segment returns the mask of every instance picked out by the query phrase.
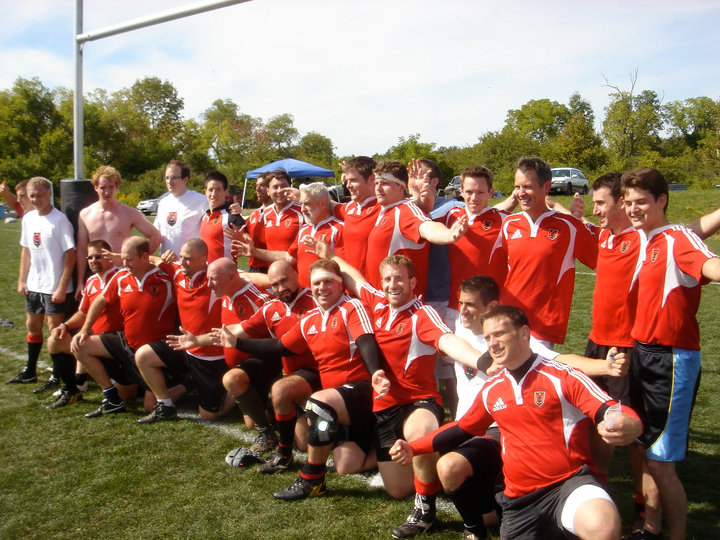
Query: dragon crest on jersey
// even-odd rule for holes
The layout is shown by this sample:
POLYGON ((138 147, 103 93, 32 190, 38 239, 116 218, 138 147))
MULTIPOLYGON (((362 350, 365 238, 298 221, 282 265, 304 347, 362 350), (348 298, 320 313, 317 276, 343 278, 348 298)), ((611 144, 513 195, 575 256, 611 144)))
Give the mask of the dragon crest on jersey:
POLYGON ((286 219, 284 223, 286 228, 290 228, 291 224, 292 224, 292 220, 288 218, 289 219, 286 219))
POLYGON ((398 326, 397 332, 395 333, 399 334, 403 334, 402 333, 404 329, 404 324, 406 323, 400 323, 398 326))
POLYGON ((482 225, 484 230, 489 230, 492 226, 492 220, 488 219, 484 219, 482 225))
POLYGON ((627 252, 630 246, 631 241, 623 241, 621 244, 620 251, 623 253, 627 252))
POLYGON ((549 240, 556 240, 559 234, 559 229, 555 228, 549 228, 548 231, 547 236, 549 240))
POLYGON ((653 248, 651 254, 651 260, 653 263, 656 262, 657 258, 659 254, 660 249, 658 248, 653 248))
POLYGON ((544 405, 546 392, 542 390, 538 390, 534 392, 534 404, 539 408, 540 408, 544 405))

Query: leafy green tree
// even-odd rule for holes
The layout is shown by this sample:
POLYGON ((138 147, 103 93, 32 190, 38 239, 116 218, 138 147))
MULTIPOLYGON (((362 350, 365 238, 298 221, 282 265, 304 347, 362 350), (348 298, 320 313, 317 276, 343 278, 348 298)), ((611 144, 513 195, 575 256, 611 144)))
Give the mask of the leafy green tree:
POLYGON ((317 132, 311 131, 306 134, 301 138, 296 150, 296 158, 330 169, 334 169, 337 164, 337 159, 334 153, 334 148, 331 139, 317 132))
POLYGON ((299 137, 299 132, 294 125, 294 117, 290 114, 285 113, 270 118, 265 125, 265 130, 270 142, 271 147, 277 154, 279 159, 290 158, 295 156, 295 146, 299 137))
POLYGON ((546 99, 532 100, 525 104, 519 109, 513 109, 508 111, 506 119, 506 127, 513 129, 520 133, 541 144, 547 143, 556 137, 571 115, 570 109, 563 104, 546 99))

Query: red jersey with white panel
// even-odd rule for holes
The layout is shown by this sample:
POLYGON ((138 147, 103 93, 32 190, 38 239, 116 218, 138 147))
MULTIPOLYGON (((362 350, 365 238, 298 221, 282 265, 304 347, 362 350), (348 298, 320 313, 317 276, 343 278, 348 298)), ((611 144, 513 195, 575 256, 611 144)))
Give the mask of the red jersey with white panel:
POLYGON ((699 306, 702 285, 709 282, 702 275, 702 268, 706 261, 715 256, 696 234, 683 225, 668 225, 654 230, 648 235, 647 244, 638 279, 638 312, 640 316, 636 317, 632 333, 634 339, 641 342, 691 350, 699 350, 699 328, 695 315, 699 306))
POLYGON ((475 275, 487 275, 493 278, 501 289, 504 284, 507 272, 507 255, 501 239, 502 221, 511 214, 491 207, 487 207, 477 214, 472 214, 464 208, 454 208, 449 212, 444 224, 449 228, 459 219, 463 216, 467 216, 468 229, 465 235, 455 243, 448 245, 450 266, 450 294, 448 307, 459 310, 459 286, 465 280, 475 275))
POLYGON ((541 215, 535 223, 525 212, 508 216, 502 224, 502 243, 507 252, 508 272, 500 297, 501 303, 521 307, 528 317, 532 334, 539 338, 555 343, 564 343, 573 295, 576 258, 590 268, 595 268, 597 260, 598 240, 594 233, 578 219, 569 215, 549 211, 541 215))
POLYGON ((637 289, 636 285, 641 263, 645 240, 644 234, 633 227, 614 235, 609 229, 596 229, 598 236, 598 252, 595 289, 593 294, 592 329, 589 338, 598 345, 623 347, 632 347, 634 343, 631 333, 635 318, 637 303, 637 289))
POLYGON ((395 310, 390 307, 383 293, 366 283, 360 290, 362 302, 367 306, 373 320, 376 340, 383 354, 386 364, 386 375, 391 383, 389 393, 382 398, 373 400, 373 411, 381 411, 393 406, 412 403, 422 399, 435 398, 442 405, 442 399, 437 390, 437 383, 434 373, 439 341, 442 336, 451 332, 436 311, 416 298, 395 310))
POLYGON ((347 249, 343 258, 352 266, 366 276, 366 261, 368 249, 368 240, 370 233, 374 227, 380 207, 375 196, 373 196, 360 203, 353 201, 336 205, 334 209, 335 215, 344 222, 343 238, 345 245, 352 247, 347 249))
POLYGON ((379 267, 381 261, 390 255, 399 254, 405 255, 412 260, 415 266, 415 276, 417 280, 417 284, 413 292, 418 296, 422 296, 425 292, 427 280, 429 245, 420 235, 419 228, 426 221, 430 221, 420 208, 410 201, 402 200, 387 206, 380 206, 374 226, 369 234, 365 276, 373 287, 381 287, 381 283, 379 267))
POLYGON ((344 231, 343 222, 332 216, 315 225, 309 224, 305 224, 300 227, 296 241, 289 250, 289 254, 297 260, 297 270, 300 284, 304 287, 310 287, 309 273, 309 269, 312 263, 319 259, 304 243, 304 238, 309 237, 319 239, 327 243, 337 255, 343 258, 345 254, 343 237, 344 231))
MULTIPOLYGON (((309 289, 301 288, 293 301, 287 304, 277 298, 266 304, 249 318, 241 323, 243 331, 251 338, 280 338, 292 330, 306 313, 317 307, 309 289)), ((290 375, 299 369, 305 367, 317 370, 317 363, 310 350, 301 354, 282 357, 283 368, 285 375, 290 375)))
MULTIPOLYGON (((181 265, 163 263, 158 266, 172 277, 180 321, 183 328, 196 336, 208 333, 214 328, 218 328, 221 323, 221 310, 222 298, 218 297, 209 287, 207 281, 207 270, 203 269, 188 278, 183 275, 181 265)), ((206 347, 196 347, 186 350, 189 354, 204 360, 218 360, 224 358, 222 346, 208 346, 206 347)))
POLYGON ((266 249, 272 251, 289 251, 292 245, 296 240, 300 227, 305 222, 301 212, 300 204, 296 202, 291 202, 278 211, 273 204, 264 210, 262 220, 266 249))
POLYGON ((599 408, 612 399, 583 373, 564 364, 537 356, 526 374, 517 382, 506 369, 486 381, 471 408, 458 422, 459 427, 470 433, 483 436, 494 420, 500 429, 506 495, 515 498, 564 480, 576 473, 585 464, 596 470, 589 447, 588 431, 599 408))
POLYGON ((359 300, 343 295, 337 303, 326 311, 316 308, 306 314, 293 329, 281 337, 282 344, 288 349, 298 354, 310 350, 317 362, 322 388, 333 388, 351 382, 369 380, 370 376, 355 342, 359 336, 373 333, 373 326, 365 308, 359 300))
POLYGON ((165 339, 167 335, 174 333, 177 316, 176 302, 173 293, 172 278, 158 267, 153 267, 139 280, 126 270, 120 270, 111 278, 103 292, 103 297, 111 306, 119 305, 127 342, 132 348, 137 349, 143 345, 165 339))
MULTIPOLYGON (((255 247, 262 249, 266 249, 262 221, 262 214, 266 207, 261 207, 254 210, 250 215, 246 222, 246 229, 252 240, 255 247)), ((253 268, 265 269, 269 266, 266 261, 252 257, 250 257, 248 261, 248 267, 253 268)))
MULTIPOLYGON (((87 280, 83 289, 81 301, 78 310, 83 313, 87 314, 92 303, 98 295, 101 295, 108 281, 121 269, 117 267, 113 267, 108 270, 102 275, 94 274, 87 280)), ((113 305, 107 305, 92 326, 93 333, 97 335, 101 333, 122 330, 123 326, 119 305, 114 303, 113 305)))
MULTIPOLYGON (((238 324, 248 319, 261 309, 263 305, 272 300, 270 296, 262 292, 251 283, 247 283, 231 296, 226 296, 222 297, 221 322, 224 325, 229 325, 238 324)), ((225 360, 228 366, 232 368, 237 366, 252 355, 234 348, 224 348, 225 360)))
POLYGON ((208 248, 208 263, 223 257, 229 258, 236 262, 237 255, 232 249, 232 239, 224 236, 224 229, 231 224, 239 229, 245 224, 245 220, 239 215, 230 213, 228 209, 228 204, 220 208, 212 210, 207 210, 202 219, 200 229, 200 237, 206 244, 208 248))

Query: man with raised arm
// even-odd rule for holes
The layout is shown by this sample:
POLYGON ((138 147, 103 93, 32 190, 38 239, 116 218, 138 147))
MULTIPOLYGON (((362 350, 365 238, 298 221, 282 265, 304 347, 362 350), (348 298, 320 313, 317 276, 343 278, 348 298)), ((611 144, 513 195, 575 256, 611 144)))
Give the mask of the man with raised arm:
POLYGON ((507 253, 508 274, 501 292, 502 303, 522 307, 531 321, 533 335, 551 347, 556 343, 564 343, 574 288, 575 259, 594 269, 597 258, 597 238, 579 219, 548 209, 545 200, 551 185, 552 176, 550 166, 541 158, 523 158, 519 159, 515 173, 515 193, 522 209, 522 213, 511 215, 505 219, 502 226, 502 245, 507 253))
POLYGON ((165 169, 164 178, 168 194, 161 198, 158 204, 154 226, 162 234, 161 254, 169 251, 178 254, 182 246, 191 239, 199 237, 200 225, 203 216, 208 207, 207 199, 200 193, 187 188, 190 177, 190 168, 185 162, 178 160, 171 160, 165 169))
POLYGON ((101 166, 94 173, 92 177, 92 184, 99 197, 98 201, 81 210, 78 217, 77 245, 79 262, 77 269, 78 297, 82 289, 87 266, 85 262, 87 254, 87 244, 89 240, 103 239, 110 244, 113 253, 118 253, 124 240, 132 235, 134 228, 148 239, 150 253, 154 253, 162 240, 161 234, 145 217, 141 212, 122 203, 117 200, 117 192, 122 182, 120 174, 113 166, 101 166))
POLYGON ((269 178, 268 193, 273 203, 262 214, 262 227, 263 235, 262 239, 268 251, 287 251, 296 239, 299 229, 303 222, 303 218, 299 203, 293 201, 288 198, 287 189, 291 187, 291 177, 285 170, 279 169, 272 172, 269 178))
POLYGON ((484 334, 493 362, 503 370, 484 383, 472 407, 459 421, 448 424, 420 439, 410 442, 398 438, 391 450, 392 458, 401 465, 408 464, 414 456, 454 448, 474 435, 484 435, 494 420, 500 430, 504 464, 505 490, 498 498, 503 511, 502 539, 554 537, 567 532, 583 538, 616 540, 620 533, 620 517, 611 499, 591 473, 592 460, 588 445, 588 430, 590 423, 596 424, 601 435, 611 444, 628 445, 642 430, 642 424, 634 411, 623 405, 620 410, 610 409, 617 404, 585 375, 561 363, 544 359, 531 351, 529 322, 523 311, 513 306, 496 306, 482 317, 484 334))
MULTIPOLYGON (((647 242, 638 276, 637 305, 642 314, 635 317, 632 332, 634 340, 630 377, 630 400, 645 422, 645 429, 639 441, 645 446, 646 465, 659 491, 662 510, 671 540, 684 539, 686 534, 687 500, 684 488, 677 474, 675 463, 686 458, 689 422, 699 383, 700 367, 699 328, 696 317, 703 285, 720 279, 720 259, 687 227, 670 224, 665 213, 669 198, 668 185, 661 173, 655 169, 644 167, 625 173, 621 179, 625 209, 632 225, 646 234, 647 242)), ((635 538, 656 538, 661 532, 649 530, 652 525, 646 521, 644 529, 635 538)))

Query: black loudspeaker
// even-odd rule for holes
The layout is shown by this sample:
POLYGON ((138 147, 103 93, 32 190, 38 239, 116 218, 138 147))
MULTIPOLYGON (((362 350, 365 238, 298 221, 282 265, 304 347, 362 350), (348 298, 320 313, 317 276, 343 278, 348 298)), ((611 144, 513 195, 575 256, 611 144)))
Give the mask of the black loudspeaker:
POLYGON ((65 178, 60 180, 61 211, 67 216, 74 228, 76 241, 77 239, 77 229, 78 217, 81 210, 98 200, 98 196, 90 180, 82 179, 65 178))

